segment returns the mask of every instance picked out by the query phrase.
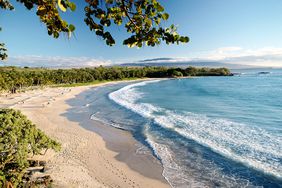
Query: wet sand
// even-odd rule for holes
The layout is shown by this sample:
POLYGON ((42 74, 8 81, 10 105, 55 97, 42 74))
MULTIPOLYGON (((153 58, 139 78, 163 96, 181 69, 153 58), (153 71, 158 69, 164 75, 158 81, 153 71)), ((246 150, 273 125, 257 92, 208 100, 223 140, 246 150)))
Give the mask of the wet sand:
POLYGON ((39 156, 47 161, 47 172, 54 180, 54 187, 119 187, 123 188, 128 187, 160 188, 165 187, 170 187, 162 175, 162 167, 159 161, 152 155, 143 155, 135 152, 140 145, 132 136, 130 133, 111 127, 90 119, 91 112, 87 112, 79 116, 71 113, 75 106, 70 105, 67 101, 75 99, 76 105, 84 105, 83 98, 79 97, 82 92, 97 86, 105 85, 105 83, 94 86, 85 86, 70 88, 47 88, 40 90, 29 91, 24 93, 0 97, 0 107, 9 107, 19 109, 42 130, 48 135, 62 143, 62 150, 58 153, 54 153, 50 151, 44 156, 39 156))

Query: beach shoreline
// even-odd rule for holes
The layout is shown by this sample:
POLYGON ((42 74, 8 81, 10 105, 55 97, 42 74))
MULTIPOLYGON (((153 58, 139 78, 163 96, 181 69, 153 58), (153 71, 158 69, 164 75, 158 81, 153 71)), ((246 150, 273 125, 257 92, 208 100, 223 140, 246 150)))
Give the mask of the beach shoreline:
MULTIPOLYGON (((90 119, 90 114, 85 113, 85 117, 75 117, 71 114, 67 113, 71 107, 66 101, 77 97, 83 92, 96 87, 102 86, 121 82, 111 82, 99 84, 92 86, 81 86, 69 88, 47 88, 39 90, 35 90, 0 98, 0 107, 7 107, 21 110, 29 119, 48 135, 62 143, 62 150, 58 153, 48 152, 46 156, 40 156, 43 160, 47 160, 47 172, 53 178, 55 187, 161 187, 170 187, 162 175, 162 167, 159 160, 152 156, 137 154, 138 143, 129 132, 120 130, 90 119), (70 115, 75 121, 69 119, 70 115), (85 126, 89 127, 87 129, 83 128, 85 126)), ((84 101, 78 101, 82 106, 84 101)), ((128 83, 133 81, 124 81, 128 83)))

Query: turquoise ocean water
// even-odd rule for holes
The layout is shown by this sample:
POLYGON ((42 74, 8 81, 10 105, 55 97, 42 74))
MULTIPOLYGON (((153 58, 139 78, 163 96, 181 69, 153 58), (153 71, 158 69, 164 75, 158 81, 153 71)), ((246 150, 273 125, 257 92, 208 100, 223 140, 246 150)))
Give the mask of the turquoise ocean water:
POLYGON ((241 75, 230 77, 205 77, 182 79, 157 80, 126 84, 113 85, 109 87, 96 88, 87 94, 88 105, 93 113, 92 119, 101 121, 115 127, 131 131, 135 138, 152 152, 161 162, 164 168, 163 175, 173 187, 282 187, 282 70, 272 70, 267 74, 258 74, 259 70, 241 70, 241 75))

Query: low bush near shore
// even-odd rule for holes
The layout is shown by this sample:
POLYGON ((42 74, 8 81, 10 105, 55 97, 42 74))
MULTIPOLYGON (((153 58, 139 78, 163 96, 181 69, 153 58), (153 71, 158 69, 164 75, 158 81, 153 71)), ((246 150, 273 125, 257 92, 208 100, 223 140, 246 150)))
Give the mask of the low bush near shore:
POLYGON ((44 155, 48 149, 52 149, 56 151, 59 151, 61 147, 59 143, 53 140, 44 134, 41 130, 37 129, 35 125, 24 115, 20 111, 11 109, 0 109, 0 187, 24 187, 25 185, 23 180, 23 176, 25 175, 26 171, 30 164, 28 159, 34 155, 44 155))

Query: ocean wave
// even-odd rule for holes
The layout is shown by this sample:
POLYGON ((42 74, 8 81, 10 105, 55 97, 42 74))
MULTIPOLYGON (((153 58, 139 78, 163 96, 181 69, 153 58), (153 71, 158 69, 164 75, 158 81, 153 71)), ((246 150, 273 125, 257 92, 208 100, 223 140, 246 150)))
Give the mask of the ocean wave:
MULTIPOLYGON (((148 130, 148 126, 145 127, 144 134, 145 134, 147 138, 146 139, 147 143, 151 146, 153 150, 155 155, 161 160, 164 167, 163 174, 163 175, 172 187, 179 187, 182 185, 186 185, 193 184, 191 179, 186 179, 186 177, 182 171, 182 169, 175 161, 175 156, 173 156, 173 152, 171 151, 170 150, 168 146, 164 144, 160 144, 154 141, 154 139, 150 134, 148 130)), ((204 187, 204 185, 200 183, 199 187, 204 187)))
POLYGON ((99 112, 95 112, 97 113, 92 114, 90 118, 92 120, 100 122, 106 125, 108 125, 114 127, 118 129, 127 130, 119 124, 107 121, 106 119, 102 118, 98 118, 97 115, 99 112))
MULTIPOLYGON (((161 108, 148 103, 142 103, 138 102, 138 99, 142 98, 143 94, 138 91, 138 87, 154 82, 156 81, 148 81, 130 85, 109 94, 110 99, 130 110, 152 121, 166 129, 173 131, 182 136, 195 141, 200 144, 209 148, 215 152, 228 158, 241 163, 252 168, 274 176, 281 179, 282 177, 282 152, 282 138, 272 134, 263 129, 256 127, 239 123, 224 119, 220 119, 210 118, 206 116, 187 112, 177 112, 161 108)), ((159 148, 158 157, 165 162, 164 156, 160 154, 165 150, 164 146, 158 145, 152 141, 152 138, 147 138, 147 142, 154 148, 159 148)))
POLYGON ((255 187, 250 181, 236 176, 237 175, 231 173, 227 174, 222 172, 222 168, 220 168, 211 160, 206 159, 198 156, 198 154, 193 152, 189 152, 188 156, 184 154, 186 150, 183 151, 183 148, 179 148, 177 153, 174 152, 170 146, 175 146, 175 142, 172 140, 163 143, 157 138, 160 136, 153 135, 149 128, 151 126, 145 126, 144 135, 146 135, 146 140, 147 142, 153 150, 154 153, 161 161, 164 169, 162 174, 171 186, 175 188, 182 188, 191 187, 195 188, 210 187, 239 187, 243 188, 248 187, 248 188, 255 187), (187 165, 183 166, 183 161, 187 165), (184 152, 180 152, 181 150, 184 152))

